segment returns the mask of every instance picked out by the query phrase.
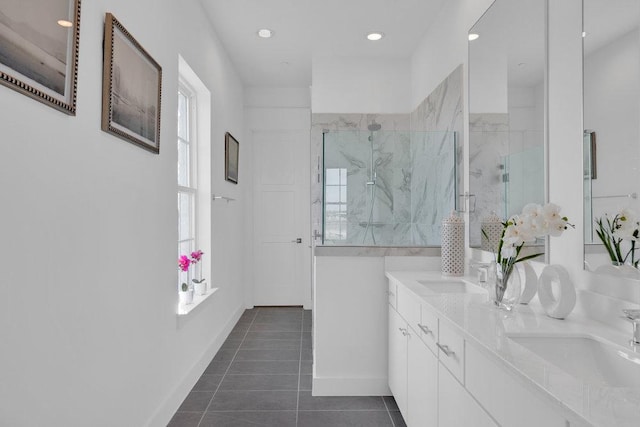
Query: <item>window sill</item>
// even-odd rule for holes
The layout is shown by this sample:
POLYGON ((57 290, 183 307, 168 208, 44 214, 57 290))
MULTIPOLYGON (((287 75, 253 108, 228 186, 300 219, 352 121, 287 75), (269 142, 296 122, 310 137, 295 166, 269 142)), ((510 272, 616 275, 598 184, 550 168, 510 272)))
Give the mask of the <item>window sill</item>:
POLYGON ((187 305, 179 304, 177 314, 179 316, 185 316, 192 312, 194 309, 206 300, 215 293, 220 288, 212 288, 207 291, 207 293, 203 295, 194 295, 193 302, 187 305))

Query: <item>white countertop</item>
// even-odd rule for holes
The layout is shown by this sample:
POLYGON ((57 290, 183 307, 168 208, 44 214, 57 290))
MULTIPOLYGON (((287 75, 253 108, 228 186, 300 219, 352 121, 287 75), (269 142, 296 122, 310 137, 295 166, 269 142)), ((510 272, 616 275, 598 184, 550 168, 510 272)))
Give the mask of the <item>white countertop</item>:
MULTIPOLYGON (((552 319, 546 315, 536 299, 529 305, 519 305, 510 313, 495 307, 485 293, 472 294, 464 293, 434 294, 417 280, 449 279, 462 280, 478 285, 476 280, 468 277, 444 278, 439 272, 427 271, 388 271, 385 276, 399 282, 433 309, 439 316, 442 322, 446 322, 459 332, 472 345, 500 361, 527 386, 556 408, 570 421, 593 426, 640 426, 640 386, 629 388, 612 387, 605 384, 588 383, 572 376, 509 338, 509 334, 571 335, 589 336, 630 351, 631 325, 627 335, 612 328, 584 317, 570 316, 564 320, 552 319)), ((640 352, 631 353, 638 358, 636 363, 640 363, 640 352)))

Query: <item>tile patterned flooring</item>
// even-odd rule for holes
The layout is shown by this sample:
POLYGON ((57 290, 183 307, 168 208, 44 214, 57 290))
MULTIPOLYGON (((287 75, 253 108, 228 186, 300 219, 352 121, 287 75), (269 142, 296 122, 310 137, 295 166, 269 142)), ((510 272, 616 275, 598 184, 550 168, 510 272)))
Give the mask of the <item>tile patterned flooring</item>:
POLYGON ((312 397, 311 392, 312 373, 311 328, 311 311, 293 307, 260 307, 246 310, 223 345, 169 423, 169 427, 252 427, 261 426, 284 427, 342 427, 406 427, 393 397, 312 397))

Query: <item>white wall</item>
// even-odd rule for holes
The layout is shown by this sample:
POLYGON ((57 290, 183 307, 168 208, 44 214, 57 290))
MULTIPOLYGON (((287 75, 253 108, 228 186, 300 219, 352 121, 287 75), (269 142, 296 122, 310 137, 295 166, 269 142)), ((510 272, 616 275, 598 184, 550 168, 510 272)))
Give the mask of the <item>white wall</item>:
POLYGON ((0 177, 3 207, 0 211, 0 264, 3 274, 0 284, 0 425, 22 426, 45 425, 86 426, 165 425, 217 349, 242 309, 243 275, 242 248, 245 169, 241 168, 239 186, 224 183, 224 131, 230 131, 243 142, 243 87, 197 1, 97 0, 82 3, 77 117, 70 117, 4 87, 0 87, 2 143, 0 147, 0 177), (176 220, 176 107, 178 54, 182 55, 212 92, 212 190, 238 199, 235 203, 212 206, 213 253, 212 283, 222 289, 184 319, 177 319, 176 220), (112 12, 163 68, 162 117, 160 155, 155 155, 100 131, 103 22, 106 11, 112 12))
MULTIPOLYGON (((492 3, 495 0, 448 0, 440 11, 438 16, 423 37, 411 59, 411 109, 415 108, 454 69, 461 63, 466 65, 468 61, 468 31, 492 3)), ((465 85, 467 81, 467 69, 465 65, 465 85)))
POLYGON ((312 113, 407 113, 413 110, 410 104, 411 95, 410 78, 410 61, 402 59, 348 58, 344 57, 314 57, 312 64, 312 113))

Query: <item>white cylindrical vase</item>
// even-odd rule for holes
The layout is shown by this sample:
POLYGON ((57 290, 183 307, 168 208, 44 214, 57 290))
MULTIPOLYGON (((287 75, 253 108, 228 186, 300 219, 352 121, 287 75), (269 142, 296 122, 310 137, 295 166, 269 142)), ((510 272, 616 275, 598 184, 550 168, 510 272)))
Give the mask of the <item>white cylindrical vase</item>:
POLYGON ((463 219, 454 210, 451 215, 442 221, 441 246, 441 252, 442 274, 446 276, 462 276, 464 273, 465 247, 465 224, 463 219))

